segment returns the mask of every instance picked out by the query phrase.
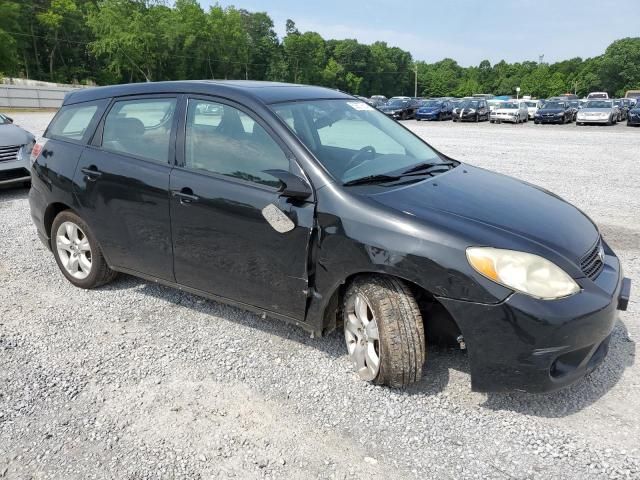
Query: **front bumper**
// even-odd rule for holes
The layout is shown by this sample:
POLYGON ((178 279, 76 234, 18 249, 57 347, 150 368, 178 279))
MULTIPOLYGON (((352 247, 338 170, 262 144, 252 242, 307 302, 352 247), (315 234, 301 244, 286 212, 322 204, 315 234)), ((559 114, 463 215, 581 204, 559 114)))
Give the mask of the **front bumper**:
POLYGON ((640 125, 640 115, 633 116, 629 115, 627 119, 627 122, 631 125, 640 125))
POLYGON ((577 118, 577 122, 581 123, 598 124, 604 124, 609 123, 610 119, 609 117, 604 118, 594 117, 582 117, 578 116, 577 118))
POLYGON ((476 113, 466 113, 465 111, 465 113, 461 115, 458 113, 453 113, 452 117, 454 120, 465 121, 475 121, 478 114, 476 113))
POLYGON ((436 112, 416 112, 415 117, 417 118, 415 119, 426 120, 438 120, 442 114, 443 116, 444 114, 445 113, 436 112))
POLYGON ((516 121, 516 117, 511 115, 501 115, 491 114, 490 116, 490 120, 496 122, 508 122, 515 123, 516 121))
POLYGON ((538 123, 549 124, 560 124, 564 121, 562 116, 558 117, 555 116, 551 117, 540 116, 538 117, 534 117, 534 122, 538 123))
POLYGON ((630 280, 623 277, 618 258, 609 251, 602 271, 594 281, 584 278, 577 280, 582 289, 580 293, 563 299, 550 301, 538 300, 522 294, 515 293, 499 304, 483 304, 447 299, 439 299, 457 322, 464 337, 470 358, 472 390, 485 392, 524 391, 533 393, 550 392, 572 384, 597 367, 607 354, 610 335, 616 321, 618 309, 625 310, 629 299, 630 280))
POLYGON ((0 185, 7 185, 29 181, 31 177, 29 170, 29 159, 28 156, 25 158, 17 158, 14 160, 0 162, 0 185))

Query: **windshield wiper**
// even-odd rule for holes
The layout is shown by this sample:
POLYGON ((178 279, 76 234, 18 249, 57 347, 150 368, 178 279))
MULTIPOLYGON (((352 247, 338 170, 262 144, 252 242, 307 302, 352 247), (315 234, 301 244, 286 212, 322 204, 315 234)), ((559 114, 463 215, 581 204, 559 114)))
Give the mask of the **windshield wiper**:
POLYGON ((366 184, 381 183, 399 180, 402 176, 396 176, 381 174, 371 175, 351 180, 343 184, 343 186, 361 185, 366 184))
POLYGON ((442 162, 427 162, 418 164, 412 167, 407 170, 403 171, 401 175, 405 175, 417 172, 428 171, 432 169, 436 169, 436 167, 452 167, 456 165, 456 162, 447 161, 442 162))

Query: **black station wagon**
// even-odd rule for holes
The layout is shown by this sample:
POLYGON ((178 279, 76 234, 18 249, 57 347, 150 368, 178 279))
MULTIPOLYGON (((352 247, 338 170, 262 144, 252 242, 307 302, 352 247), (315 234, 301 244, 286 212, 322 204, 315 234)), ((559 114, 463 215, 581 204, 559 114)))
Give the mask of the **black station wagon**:
POLYGON ((319 336, 343 328, 348 355, 363 380, 400 387, 421 379, 426 358, 426 340, 451 343, 469 352, 472 388, 481 391, 550 391, 574 382, 599 364, 606 354, 617 311, 627 308, 631 281, 623 277, 620 262, 590 219, 582 212, 551 193, 524 182, 458 162, 435 150, 408 130, 364 102, 334 90, 310 86, 238 81, 188 81, 124 85, 71 92, 32 153, 31 213, 41 240, 50 248, 65 278, 80 288, 94 288, 113 280, 119 271, 289 321, 319 336))

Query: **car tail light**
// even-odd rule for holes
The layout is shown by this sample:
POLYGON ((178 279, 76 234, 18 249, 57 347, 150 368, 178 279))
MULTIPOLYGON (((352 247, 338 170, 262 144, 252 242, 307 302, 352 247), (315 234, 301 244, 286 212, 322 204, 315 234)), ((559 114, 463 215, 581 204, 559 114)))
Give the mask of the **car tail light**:
POLYGON ((31 164, 33 164, 41 153, 48 140, 48 139, 44 138, 40 138, 42 139, 38 140, 31 150, 30 159, 31 164))

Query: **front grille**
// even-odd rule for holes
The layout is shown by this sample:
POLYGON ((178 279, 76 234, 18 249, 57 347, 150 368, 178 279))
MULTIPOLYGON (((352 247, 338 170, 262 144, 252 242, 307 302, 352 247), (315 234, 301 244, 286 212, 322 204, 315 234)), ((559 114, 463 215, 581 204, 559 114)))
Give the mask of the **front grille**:
POLYGON ((581 269, 586 276, 591 279, 595 279, 602 270, 604 266, 603 259, 603 249, 601 239, 599 239, 596 243, 581 260, 581 269))
POLYGON ((13 161, 17 160, 17 157, 20 146, 0 146, 0 162, 9 161, 13 161))

